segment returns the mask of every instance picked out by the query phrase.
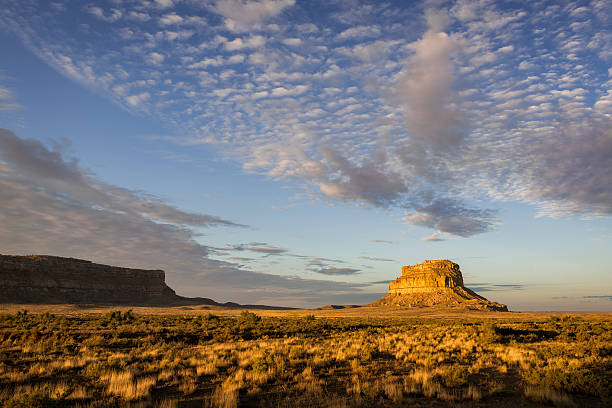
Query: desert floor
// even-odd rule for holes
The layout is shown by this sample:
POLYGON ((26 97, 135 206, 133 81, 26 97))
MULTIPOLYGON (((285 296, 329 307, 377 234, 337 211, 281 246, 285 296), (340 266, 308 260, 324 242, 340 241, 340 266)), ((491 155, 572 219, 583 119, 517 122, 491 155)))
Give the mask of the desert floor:
POLYGON ((78 305, 0 305, 0 404, 6 407, 285 407, 295 407, 496 406, 500 407, 533 406, 611 406, 612 350, 612 313, 528 313, 471 311, 447 309, 410 309, 395 307, 340 307, 311 310, 246 310, 203 306, 167 308, 78 305))

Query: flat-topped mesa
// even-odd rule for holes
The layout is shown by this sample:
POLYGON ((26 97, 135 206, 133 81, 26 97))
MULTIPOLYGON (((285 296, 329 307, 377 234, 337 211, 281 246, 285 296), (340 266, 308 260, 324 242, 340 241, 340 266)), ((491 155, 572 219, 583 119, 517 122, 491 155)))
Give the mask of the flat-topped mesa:
POLYGON ((390 305, 416 307, 437 306, 483 310, 507 311, 507 306, 498 303, 489 301, 471 290, 465 287, 459 265, 449 260, 427 260, 420 264, 402 267, 402 276, 390 282, 389 287, 389 293, 381 299, 372 303, 373 306, 390 305))
POLYGON ((402 266, 402 276, 395 280, 390 282, 389 291, 390 294, 400 295, 409 293, 434 291, 439 288, 453 288, 458 286, 463 287, 463 280, 459 265, 449 260, 427 260, 422 263, 412 266, 402 266))
POLYGON ((98 264, 85 260, 42 255, 22 256, 0 255, 0 302, 5 303, 101 303, 124 304, 166 304, 175 302, 181 299, 165 282, 165 273, 161 270, 149 270, 126 268, 98 264))

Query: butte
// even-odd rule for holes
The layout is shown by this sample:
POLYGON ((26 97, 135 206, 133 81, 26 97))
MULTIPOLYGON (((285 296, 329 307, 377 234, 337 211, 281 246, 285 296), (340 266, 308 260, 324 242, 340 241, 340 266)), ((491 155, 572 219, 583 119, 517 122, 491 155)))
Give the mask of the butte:
POLYGON ((449 260, 426 260, 422 263, 412 266, 402 266, 402 276, 390 282, 388 294, 379 300, 372 303, 371 306, 385 306, 389 305, 411 307, 438 307, 459 308, 475 310, 508 311, 507 306, 499 303, 490 301, 464 286, 463 278, 459 265, 449 260))

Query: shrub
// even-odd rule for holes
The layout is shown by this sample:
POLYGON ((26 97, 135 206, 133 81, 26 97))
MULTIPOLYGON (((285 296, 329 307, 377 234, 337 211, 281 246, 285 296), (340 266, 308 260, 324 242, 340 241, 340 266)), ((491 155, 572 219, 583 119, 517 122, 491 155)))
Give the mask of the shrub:
POLYGON ((62 407, 61 400, 56 400, 50 397, 49 392, 38 391, 31 393, 13 397, 4 404, 4 408, 45 408, 62 407))
POLYGON ((219 316, 215 315, 210 312, 206 313, 208 314, 202 315, 201 319, 204 321, 209 322, 218 321, 220 320, 219 316))
POLYGON ((132 322, 135 317, 131 309, 123 313, 119 310, 109 312, 104 315, 103 320, 108 323, 123 323, 132 322))
POLYGON ((255 324, 261 321, 261 317, 257 315, 254 313, 247 311, 249 310, 245 310, 241 312, 240 316, 240 320, 244 323, 255 324))
POLYGON ((549 368, 543 368, 539 369, 535 369, 523 375, 523 377, 527 383, 533 385, 546 389, 551 389, 565 392, 586 394, 601 397, 606 397, 610 396, 610 390, 612 386, 609 379, 599 375, 588 369, 575 369, 549 368))
POLYGON ((257 373, 262 373, 270 371, 274 371, 278 373, 282 373, 286 371, 286 365, 284 356, 274 353, 265 352, 262 356, 257 359, 253 361, 252 366, 253 371, 257 373))

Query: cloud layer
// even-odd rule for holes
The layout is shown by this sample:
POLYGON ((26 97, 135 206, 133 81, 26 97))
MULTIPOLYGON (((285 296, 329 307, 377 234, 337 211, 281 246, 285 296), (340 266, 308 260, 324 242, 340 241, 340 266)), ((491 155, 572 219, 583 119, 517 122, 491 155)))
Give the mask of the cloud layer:
MULTIPOLYGON (((313 197, 405 211, 404 222, 434 230, 428 241, 439 241, 444 236, 468 237, 489 231, 499 224, 494 208, 499 201, 516 201, 536 205, 544 216, 609 216, 612 212, 610 120, 612 114, 610 18, 612 7, 606 1, 518 3, 501 7, 493 1, 461 0, 437 3, 436 7, 410 3, 376 5, 339 1, 324 10, 317 3, 288 0, 230 1, 203 3, 174 1, 107 3, 70 8, 24 0, 7 2, 0 14, 0 23, 19 36, 33 52, 64 75, 107 96, 125 109, 158 116, 177 127, 176 143, 220 146, 225 159, 242 163, 244 170, 298 185, 313 197), (77 19, 82 25, 66 24, 77 19)), ((187 224, 200 222, 191 215, 175 221, 187 224)))

